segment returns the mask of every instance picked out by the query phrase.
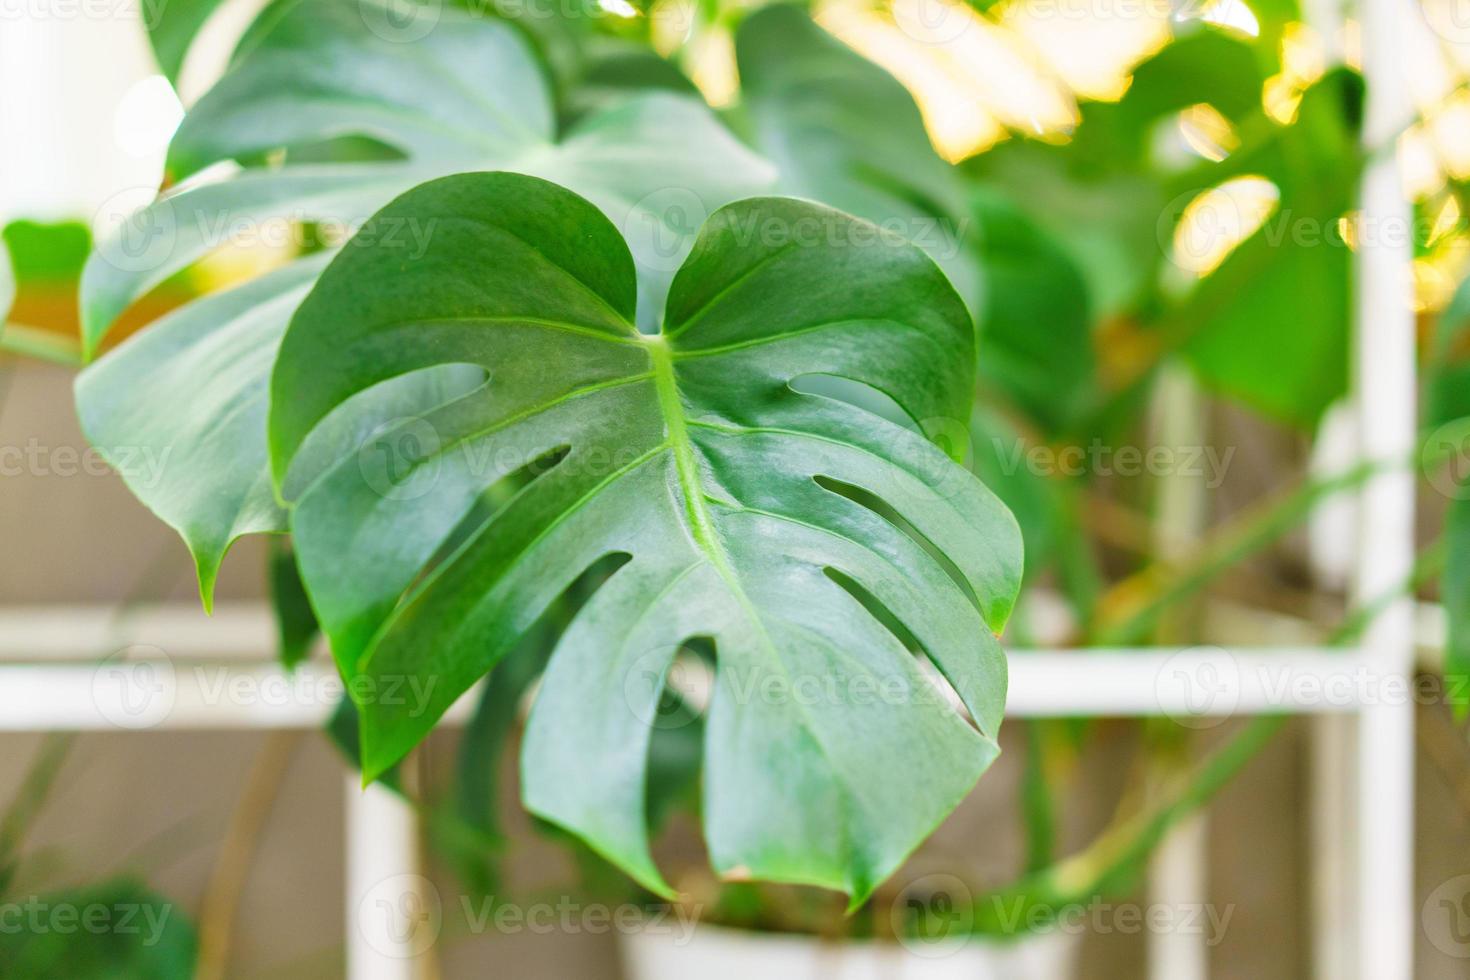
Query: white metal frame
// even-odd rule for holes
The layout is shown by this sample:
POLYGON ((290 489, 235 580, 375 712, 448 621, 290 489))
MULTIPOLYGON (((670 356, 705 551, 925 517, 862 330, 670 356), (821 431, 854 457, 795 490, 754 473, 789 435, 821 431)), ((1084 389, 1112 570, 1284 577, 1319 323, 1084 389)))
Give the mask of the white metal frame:
MULTIPOLYGON (((116 648, 119 627, 108 625, 107 610, 78 608, 15 610, 0 616, 0 732, 161 730, 166 731, 315 729, 328 719, 341 688, 334 666, 320 659, 302 665, 288 684, 277 665, 260 657, 272 644, 273 625, 267 608, 224 605, 210 621, 194 608, 162 608, 139 617, 120 631, 132 641, 121 658, 98 666, 97 650, 116 648)), ((1401 714, 1376 650, 1294 647, 1199 648, 1175 653, 1151 648, 1025 650, 1011 653, 1008 713, 1016 717, 1169 715, 1194 724, 1265 712, 1300 713, 1360 726, 1370 710, 1401 714)), ((354 774, 346 782, 346 931, 350 980, 410 980, 417 975, 419 949, 408 926, 417 910, 438 897, 423 894, 415 814, 396 795, 375 786, 363 791, 354 774)), ((1410 864, 1398 864, 1401 848, 1366 847, 1344 864, 1334 908, 1356 895, 1373 931, 1386 932, 1354 951, 1352 933, 1337 933, 1352 957, 1373 949, 1375 971, 1322 973, 1323 977, 1410 977, 1407 937, 1410 864), (1381 887, 1399 888, 1396 898, 1364 890, 1369 865, 1381 887)), ((1338 816, 1350 825, 1383 826, 1411 815, 1411 801, 1382 793, 1360 797, 1338 816)), ((1187 847, 1163 875, 1200 891, 1204 875, 1195 850, 1187 847)), ((1368 783, 1384 777, 1379 767, 1411 767, 1412 745, 1394 744, 1404 755, 1356 759, 1368 783)), ((1155 959, 1157 980, 1181 980, 1179 936, 1167 936, 1167 955, 1155 959)), ((444 724, 461 724, 469 715, 472 693, 448 711, 444 724)), ((1419 628, 1425 647, 1436 643, 1437 618, 1429 614, 1419 628)), ((1327 846, 1317 856, 1332 868, 1345 857, 1327 846)), ((1182 957, 1203 972, 1204 956, 1182 957)))
MULTIPOLYGON (((1203 649, 1176 653, 1154 649, 1029 650, 1012 653, 1008 714, 1019 717, 1171 714, 1191 720, 1279 711, 1316 715, 1313 785, 1316 966, 1321 977, 1407 980, 1412 975, 1413 701, 1403 695, 1413 666, 1414 608, 1407 599, 1387 607, 1352 651, 1318 647, 1203 649)), ((139 614, 120 632, 107 609, 8 610, 0 618, 0 731, 247 730, 317 727, 331 712, 334 673, 329 664, 307 663, 289 686, 266 656, 274 645, 269 613, 258 607, 226 607, 208 621, 195 610, 165 609, 139 614), (136 644, 125 661, 98 666, 86 659, 115 648, 118 634, 136 644)), ((1370 234, 1358 246, 1354 403, 1361 456, 1377 460, 1406 459, 1413 440, 1415 376, 1407 242, 1370 234)), ((416 949, 405 947, 391 915, 412 915, 419 905, 402 906, 406 892, 376 893, 385 880, 419 881, 417 836, 412 811, 387 791, 360 789, 352 778, 347 789, 347 959, 351 980, 406 980, 417 973, 416 949)), ((1399 468, 1373 479, 1361 492, 1355 592, 1363 599, 1384 594, 1406 579, 1413 556, 1413 476, 1399 468)), ((1364 70, 1369 81, 1365 139, 1370 147, 1390 146, 1407 113, 1400 70, 1402 0, 1360 0, 1364 70)), ((1362 213, 1366 228, 1409 227, 1393 153, 1379 154, 1363 178, 1362 213)), ((1198 892, 1204 886, 1198 845, 1167 848, 1171 864, 1154 877, 1167 888, 1198 892)), ((1150 959, 1171 980, 1204 977, 1205 957, 1180 950, 1173 936, 1171 949, 1150 959)), ((463 702, 445 718, 452 725, 466 716, 463 702)))

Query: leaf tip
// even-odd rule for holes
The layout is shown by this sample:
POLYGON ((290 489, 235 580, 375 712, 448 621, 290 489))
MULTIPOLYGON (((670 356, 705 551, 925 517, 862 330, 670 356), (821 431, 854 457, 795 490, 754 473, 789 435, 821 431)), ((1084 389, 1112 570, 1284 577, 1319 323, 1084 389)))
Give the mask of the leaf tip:
POLYGON ((212 616, 214 609, 214 598, 219 566, 219 562, 196 553, 196 574, 202 608, 206 615, 212 616))

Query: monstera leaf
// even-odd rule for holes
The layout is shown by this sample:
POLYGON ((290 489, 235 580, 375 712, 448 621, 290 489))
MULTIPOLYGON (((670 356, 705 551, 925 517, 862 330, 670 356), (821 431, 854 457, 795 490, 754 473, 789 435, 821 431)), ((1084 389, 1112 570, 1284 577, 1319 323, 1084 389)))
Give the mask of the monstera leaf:
POLYGON ((1281 193, 1278 207, 1265 224, 1237 248, 1191 292, 1175 316, 1190 336, 1184 352, 1205 385, 1275 418, 1310 430, 1328 406, 1347 392, 1352 253, 1337 223, 1353 208, 1363 159, 1356 130, 1361 115, 1362 81, 1345 69, 1329 73, 1303 95, 1296 122, 1274 131, 1257 146, 1245 148, 1217 166, 1216 181, 1242 173, 1267 176, 1281 193))
POLYGON ((492 668, 584 570, 615 555, 622 563, 578 610, 556 643, 532 712, 522 756, 523 795, 530 810, 577 833, 649 887, 668 892, 647 848, 644 795, 650 736, 666 673, 687 640, 712 640, 717 665, 705 734, 705 827, 713 863, 722 872, 835 887, 863 899, 956 804, 994 757, 1005 688, 1005 662, 995 638, 1013 603, 1021 572, 1019 531, 1003 504, 917 431, 928 420, 965 418, 973 379, 972 323, 954 289, 923 252, 861 221, 809 202, 752 198, 714 213, 673 281, 655 333, 641 332, 634 261, 617 228, 589 202, 537 178, 502 173, 450 176, 411 190, 375 216, 327 269, 294 316, 272 375, 270 449, 279 486, 318 424, 380 383, 439 365, 478 365, 487 384, 441 407, 381 430, 296 497, 291 522, 304 583, 359 705, 364 776, 372 779, 400 759, 458 696, 492 668), (887 393, 919 426, 899 426, 841 400, 803 392, 803 378, 820 373, 887 393), (413 263, 376 240, 375 227, 412 218, 434 225, 430 247, 413 263), (930 661, 964 701, 974 728, 936 695, 930 661), (521 488, 501 506, 488 505, 508 479, 521 488), (425 698, 373 696, 404 683, 425 698))
MULTIPOLYGON (((769 186, 775 174, 724 130, 701 102, 673 94, 648 94, 611 105, 555 140, 551 96, 534 58, 512 27, 449 10, 440 11, 432 32, 406 40, 389 37, 371 15, 375 1, 316 0, 283 9, 251 34, 249 50, 187 116, 170 148, 169 171, 183 179, 220 160, 260 161, 284 148, 286 166, 250 166, 228 179, 187 183, 131 218, 92 255, 83 278, 83 345, 93 353, 120 312, 149 289, 226 242, 288 236, 303 222, 349 231, 400 192, 436 175, 484 169, 516 169, 552 178, 583 193, 624 229, 638 261, 640 290, 656 309, 703 213, 769 186), (294 153, 318 161, 343 137, 366 137, 392 150, 362 162, 293 163, 294 153)), ((280 335, 324 261, 316 255, 267 277, 185 307, 123 345, 81 377, 76 394, 84 430, 128 481, 134 493, 184 536, 195 557, 206 604, 223 554, 239 535, 286 527, 267 475, 264 431, 267 381, 280 335), (146 457, 165 462, 144 472, 127 460, 146 457)), ((437 403, 480 377, 443 372, 405 381, 358 408, 367 425, 437 403)), ((432 231, 413 220, 380 233, 408 259, 423 248, 432 231)))
POLYGON ((190 46, 194 39, 223 0, 166 0, 166 2, 150 3, 144 9, 143 23, 160 69, 171 82, 177 82, 190 46))

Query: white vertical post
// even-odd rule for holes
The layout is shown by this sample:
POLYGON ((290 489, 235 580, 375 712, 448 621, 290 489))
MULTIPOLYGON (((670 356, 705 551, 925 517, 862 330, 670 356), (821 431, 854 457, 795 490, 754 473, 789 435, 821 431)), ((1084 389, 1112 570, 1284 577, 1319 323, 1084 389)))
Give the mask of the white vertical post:
POLYGON ((1313 975, 1318 980, 1350 980, 1355 974, 1357 912, 1354 882, 1358 882, 1355 807, 1357 779, 1356 762, 1360 720, 1357 714, 1320 714, 1310 719, 1310 830, 1312 845, 1311 892, 1313 975))
MULTIPOLYGON (((1202 810, 1185 819, 1170 832, 1150 861, 1148 889, 1149 901, 1180 913, 1203 906, 1207 900, 1208 820, 1202 810)), ((1202 478, 1175 470, 1159 478, 1155 518, 1155 553, 1164 560, 1183 559, 1206 524, 1208 503, 1202 478)), ((1168 364, 1160 374, 1153 409, 1153 442, 1175 450, 1174 459, 1187 458, 1178 450, 1203 444, 1205 437, 1204 403, 1196 381, 1185 367, 1168 364)), ((1204 980, 1208 975, 1208 951, 1203 933, 1192 930, 1150 930, 1148 942, 1148 976, 1156 980, 1204 980)))
POLYGON ((348 980, 414 980, 438 936, 441 909, 432 884, 419 873, 416 814, 407 800, 378 783, 362 789, 357 772, 346 776, 346 960, 348 980))
MULTIPOLYGON (((1171 910, 1170 922, 1191 921, 1197 910, 1202 910, 1207 899, 1208 819, 1201 811, 1189 817, 1172 830, 1150 862, 1148 886, 1150 901, 1171 910)), ((1148 966, 1147 975, 1154 980, 1204 980, 1208 975, 1208 950, 1203 932, 1196 930, 1152 930, 1149 935, 1147 955, 1148 966)))
MULTIPOLYGON (((1323 713, 1309 719, 1309 830, 1311 845, 1310 883, 1313 975, 1319 980, 1345 980, 1355 974, 1357 912, 1354 883, 1358 881, 1354 809, 1358 781, 1356 744, 1360 725, 1358 715, 1323 713)), ((1345 405, 1343 415, 1333 408, 1318 429, 1313 474, 1322 476, 1345 471, 1360 454, 1354 407, 1345 405)), ((1362 504, 1355 496, 1326 501, 1314 517, 1314 544, 1325 539, 1329 549, 1339 539, 1355 556, 1364 553, 1354 538, 1362 504), (1348 534, 1340 534, 1339 520, 1353 522, 1348 534)), ((1323 42, 1328 62, 1334 66, 1343 62, 1346 26, 1345 0, 1303 0, 1304 19, 1323 42)), ((1340 588, 1357 574, 1356 559, 1346 556, 1340 566, 1334 561, 1316 567, 1318 584, 1340 588)), ((1330 556, 1313 547, 1314 563, 1330 556)))
MULTIPOLYGON (((1363 64, 1367 90, 1363 141, 1372 155, 1362 185, 1354 340, 1355 413, 1363 458, 1392 466, 1368 482, 1362 490, 1354 592, 1358 602, 1369 602, 1402 586, 1413 568, 1414 476, 1408 465, 1415 439, 1415 326, 1411 304, 1411 211, 1403 192, 1394 144, 1408 117, 1409 102, 1403 60, 1403 20, 1416 14, 1399 0, 1361 0, 1363 64)), ((1361 709, 1356 742, 1355 814, 1357 971, 1363 980, 1409 980, 1412 974, 1413 930, 1413 808, 1414 722, 1412 698, 1394 696, 1413 668, 1413 606, 1405 596, 1384 608, 1364 634, 1363 643, 1380 678, 1379 697, 1361 709)))

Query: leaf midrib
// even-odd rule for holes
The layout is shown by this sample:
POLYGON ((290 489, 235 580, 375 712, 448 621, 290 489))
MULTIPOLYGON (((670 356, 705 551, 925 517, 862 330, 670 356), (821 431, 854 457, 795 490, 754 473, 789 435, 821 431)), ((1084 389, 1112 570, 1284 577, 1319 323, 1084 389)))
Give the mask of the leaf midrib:
POLYGON ((664 419, 691 533, 697 545, 746 605, 748 601, 740 587, 708 510, 696 459, 674 373, 672 353, 663 335, 655 335, 646 341, 650 356, 660 412, 664 419))
MULTIPOLYGON (((710 515, 697 461, 675 375, 673 353, 664 334, 647 337, 660 411, 667 426, 667 441, 675 459, 677 476, 692 534, 696 544, 719 575, 750 624, 768 661, 788 684, 795 682, 766 630, 764 621, 742 585, 710 515)), ((834 772, 843 772, 818 734, 820 730, 800 699, 793 699, 813 745, 832 764, 834 772)), ((849 814, 845 814, 837 833, 841 834, 843 850, 851 853, 848 825, 849 814)))

